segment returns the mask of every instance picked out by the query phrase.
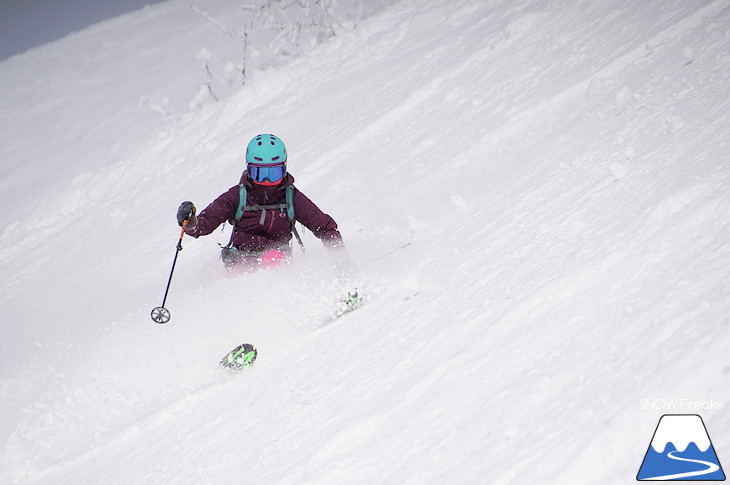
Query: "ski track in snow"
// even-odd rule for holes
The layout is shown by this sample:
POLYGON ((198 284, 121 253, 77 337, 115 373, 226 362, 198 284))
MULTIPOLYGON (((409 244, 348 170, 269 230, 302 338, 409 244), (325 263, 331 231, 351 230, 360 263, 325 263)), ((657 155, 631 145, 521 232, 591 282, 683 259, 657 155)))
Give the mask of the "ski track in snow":
MULTIPOLYGON (((639 408, 641 398, 672 396, 728 402, 730 385, 725 359, 730 309, 730 196, 729 147, 730 1, 610 2, 591 3, 390 1, 371 5, 342 0, 338 11, 352 19, 334 38, 284 62, 257 56, 244 88, 232 88, 221 72, 238 47, 182 2, 175 0, 120 17, 2 63, 2 197, 8 209, 0 239, 0 329, 0 403, 0 483, 216 483, 245 480, 263 483, 622 483, 633 479, 657 415, 639 408), (286 141, 298 187, 338 221, 358 272, 355 284, 371 296, 367 306, 323 326, 341 287, 318 240, 304 233, 308 253, 281 270, 227 278, 220 267, 216 242, 227 243, 229 232, 184 241, 167 303, 173 318, 166 326, 151 323, 148 312, 161 301, 179 230, 172 215, 181 200, 193 200, 200 209, 239 179, 246 140, 259 132, 275 132, 286 141), (224 374, 215 365, 223 354, 244 341, 259 348, 257 364, 242 375, 224 374), (190 102, 201 81, 198 53, 209 48, 221 102, 190 102), (162 118, 137 102, 142 95, 170 113, 162 118)), ((729 447, 730 421, 723 412, 704 413, 720 456, 729 447)), ((213 18, 237 22, 238 5, 216 0, 205 7, 213 18)))

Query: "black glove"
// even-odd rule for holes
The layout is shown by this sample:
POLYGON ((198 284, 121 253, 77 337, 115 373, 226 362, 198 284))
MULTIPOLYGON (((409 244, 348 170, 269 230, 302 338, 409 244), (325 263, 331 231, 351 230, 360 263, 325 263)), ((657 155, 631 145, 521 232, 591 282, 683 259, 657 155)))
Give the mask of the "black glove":
POLYGON ((193 203, 189 201, 184 201, 179 207, 177 213, 177 220, 179 225, 182 226, 184 221, 188 221, 187 227, 190 228, 194 227, 196 224, 196 209, 193 203))

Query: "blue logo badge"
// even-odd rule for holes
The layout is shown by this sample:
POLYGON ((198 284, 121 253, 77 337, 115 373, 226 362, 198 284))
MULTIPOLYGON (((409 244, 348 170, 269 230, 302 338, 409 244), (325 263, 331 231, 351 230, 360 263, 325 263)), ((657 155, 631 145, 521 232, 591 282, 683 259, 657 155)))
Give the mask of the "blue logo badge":
POLYGON ((668 414, 661 417, 636 478, 640 481, 646 480, 653 481, 683 480, 698 481, 724 481, 726 478, 702 419, 699 415, 682 415, 668 414))

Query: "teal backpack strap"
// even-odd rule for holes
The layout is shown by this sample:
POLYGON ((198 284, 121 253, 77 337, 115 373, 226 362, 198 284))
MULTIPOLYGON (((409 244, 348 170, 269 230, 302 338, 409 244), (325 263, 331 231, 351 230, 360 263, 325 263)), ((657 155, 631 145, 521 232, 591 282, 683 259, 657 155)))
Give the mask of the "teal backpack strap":
POLYGON ((295 220, 295 211, 293 199, 294 193, 294 188, 291 184, 286 187, 286 193, 287 215, 290 223, 294 224, 295 220))
POLYGON ((247 199, 247 190, 245 184, 241 183, 239 191, 239 205, 235 216, 235 220, 238 221, 242 218, 247 199))

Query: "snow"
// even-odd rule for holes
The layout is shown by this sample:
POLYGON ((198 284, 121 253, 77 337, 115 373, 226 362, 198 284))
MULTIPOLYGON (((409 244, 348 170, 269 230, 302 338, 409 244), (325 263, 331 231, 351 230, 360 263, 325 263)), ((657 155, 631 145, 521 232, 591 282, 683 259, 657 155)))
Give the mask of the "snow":
MULTIPOLYGON (((218 23, 234 30, 247 17, 237 1, 206 1, 204 16, 182 1, 172 0, 104 22, 1 63, 0 202, 4 208, 0 239, 0 403, 0 483, 397 483, 623 483, 634 478, 662 412, 697 413, 696 409, 643 409, 642 399, 729 402, 730 384, 726 355, 730 306, 729 133, 730 13, 727 1, 490 2, 407 0, 368 2, 339 0, 337 35, 302 40, 300 52, 265 34, 253 35, 246 80, 235 79, 242 43, 222 33, 218 23), (157 326, 148 314, 162 299, 179 232, 174 213, 181 200, 193 200, 200 208, 238 181, 243 165, 243 148, 252 136, 272 131, 286 142, 297 186, 338 221, 369 303, 331 325, 321 326, 340 288, 320 243, 306 232, 307 254, 283 269, 227 278, 220 265, 217 242, 227 243, 228 232, 183 241, 168 300, 171 323, 157 326), (244 375, 231 375, 216 366, 222 355, 244 341, 258 346, 259 360, 244 375), (215 98, 205 95, 207 61, 215 98)), ((722 405, 701 411, 719 458, 730 449, 730 419, 722 405)))

